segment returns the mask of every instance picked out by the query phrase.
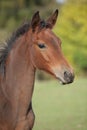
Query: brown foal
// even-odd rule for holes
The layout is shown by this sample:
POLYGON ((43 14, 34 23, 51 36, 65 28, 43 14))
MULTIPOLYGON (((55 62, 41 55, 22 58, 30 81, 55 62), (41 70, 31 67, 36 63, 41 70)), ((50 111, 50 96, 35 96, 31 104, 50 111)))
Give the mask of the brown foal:
POLYGON ((62 84, 66 84, 71 83, 73 82, 74 76, 73 70, 68 63, 64 57, 61 51, 61 42, 60 38, 55 35, 52 31, 52 29, 56 22, 58 14, 58 10, 57 10, 45 21, 40 19, 39 12, 37 12, 33 15, 30 25, 28 22, 26 23, 14 32, 12 36, 7 42, 7 44, 6 44, 0 48, 0 130, 32 130, 34 123, 35 118, 32 107, 32 95, 34 87, 35 73, 35 72, 37 68, 45 71, 49 73, 59 80, 62 84))

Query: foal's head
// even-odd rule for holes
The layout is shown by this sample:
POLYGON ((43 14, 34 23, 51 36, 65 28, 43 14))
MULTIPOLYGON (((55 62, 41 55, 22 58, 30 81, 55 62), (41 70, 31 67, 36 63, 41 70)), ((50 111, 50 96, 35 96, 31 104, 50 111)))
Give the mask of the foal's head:
POLYGON ((53 75, 54 76, 58 79, 59 79, 62 84, 67 84, 73 82, 74 76, 73 70, 72 69, 66 60, 63 54, 62 55, 61 46, 61 41, 59 37, 55 35, 52 31, 52 29, 56 22, 58 15, 58 10, 57 10, 45 21, 41 20, 39 14, 39 12, 36 12, 33 17, 31 23, 31 27, 32 31, 31 40, 32 42, 30 50, 32 62, 35 68, 37 68, 45 71, 53 75))

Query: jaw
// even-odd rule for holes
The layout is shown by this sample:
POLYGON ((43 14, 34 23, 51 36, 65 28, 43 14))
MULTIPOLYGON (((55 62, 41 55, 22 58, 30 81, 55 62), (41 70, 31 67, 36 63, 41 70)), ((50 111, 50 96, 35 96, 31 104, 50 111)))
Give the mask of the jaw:
POLYGON ((60 84, 64 85, 72 83, 74 79, 74 75, 73 71, 70 71, 70 69, 62 69, 58 70, 60 69, 55 69, 50 67, 46 67, 49 69, 44 69, 45 67, 41 68, 38 68, 48 73, 57 79, 60 83, 60 84), (61 71, 60 72, 60 70, 61 70, 61 71), (65 72, 65 70, 66 70, 66 71, 65 72))
POLYGON ((68 84, 64 79, 57 76, 55 76, 55 77, 59 82, 61 85, 65 85, 68 84))
POLYGON ((57 74, 50 71, 45 71, 48 73, 58 80, 60 84, 64 85, 67 84, 69 84, 61 77, 63 76, 60 76, 57 74))

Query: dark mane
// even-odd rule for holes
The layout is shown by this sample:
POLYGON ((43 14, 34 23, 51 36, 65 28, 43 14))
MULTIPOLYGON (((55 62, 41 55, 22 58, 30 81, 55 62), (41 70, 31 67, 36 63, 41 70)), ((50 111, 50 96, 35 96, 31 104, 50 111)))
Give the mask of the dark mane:
MULTIPOLYGON (((7 43, 4 43, 0 44, 0 72, 5 72, 5 62, 9 52, 10 52, 11 49, 16 40, 22 35, 23 35, 29 30, 30 24, 27 22, 25 23, 14 32, 13 33, 11 37, 5 42, 7 43)), ((41 31, 43 28, 48 28, 50 25, 43 20, 42 19, 39 25, 41 31)))
POLYGON ((26 33, 29 29, 30 26, 28 22, 25 23, 14 32, 13 33, 11 37, 5 42, 7 43, 4 43, 0 44, 0 72, 5 72, 5 62, 9 52, 10 52, 11 49, 13 45, 17 39, 18 38, 22 35, 26 33))
POLYGON ((50 28, 51 26, 51 24, 46 22, 47 21, 41 20, 40 23, 39 27, 40 25, 40 29, 46 28, 50 28))

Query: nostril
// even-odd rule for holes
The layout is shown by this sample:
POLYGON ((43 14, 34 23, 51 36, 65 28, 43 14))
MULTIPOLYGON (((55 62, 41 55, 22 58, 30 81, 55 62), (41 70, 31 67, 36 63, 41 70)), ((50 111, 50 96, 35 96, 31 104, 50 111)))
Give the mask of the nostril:
POLYGON ((70 73, 72 72, 66 71, 64 73, 64 78, 66 82, 67 80, 67 83, 72 83, 74 79, 74 74, 70 73))
POLYGON ((65 71, 64 74, 65 77, 67 75, 67 71, 65 71))
POLYGON ((65 71, 64 74, 65 77, 70 77, 71 75, 71 73, 67 71, 65 71))

